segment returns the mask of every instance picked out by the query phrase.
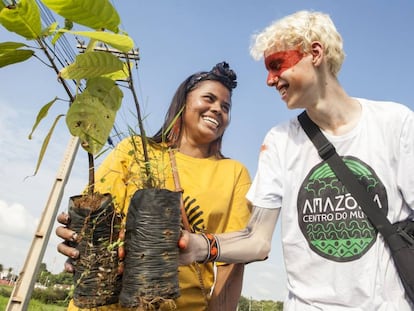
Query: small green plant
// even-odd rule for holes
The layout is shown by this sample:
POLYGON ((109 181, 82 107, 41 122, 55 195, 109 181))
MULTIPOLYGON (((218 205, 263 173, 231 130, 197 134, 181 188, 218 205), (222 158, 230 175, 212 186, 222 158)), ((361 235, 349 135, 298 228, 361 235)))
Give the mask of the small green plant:
MULTIPOLYGON (((68 104, 67 112, 56 117, 42 145, 35 171, 37 173, 55 127, 59 120, 64 116, 70 133, 80 139, 81 145, 88 155, 89 163, 89 177, 87 195, 70 197, 69 213, 71 220, 70 228, 77 232, 79 238, 73 246, 77 247, 81 255, 76 261, 74 298, 80 307, 88 308, 117 302, 120 289, 120 277, 117 273, 118 258, 116 248, 121 245, 115 242, 120 232, 120 218, 115 208, 111 194, 95 193, 94 156, 100 152, 106 143, 114 124, 116 114, 122 103, 123 95, 119 85, 124 84, 131 91, 135 104, 140 135, 131 135, 131 153, 140 168, 139 176, 140 186, 136 190, 143 202, 155 202, 155 198, 164 202, 155 206, 145 205, 147 211, 152 214, 148 218, 162 222, 156 228, 161 232, 170 232, 162 226, 170 225, 172 234, 155 241, 157 246, 152 249, 160 249, 160 241, 170 248, 171 257, 167 255, 170 271, 165 293, 161 293, 157 287, 160 283, 149 277, 145 281, 145 291, 121 292, 120 297, 124 297, 125 305, 135 307, 139 305, 148 305, 152 309, 154 297, 159 300, 165 298, 170 304, 179 294, 177 271, 178 250, 176 246, 180 227, 180 193, 162 189, 153 189, 163 185, 163 171, 166 166, 150 156, 149 144, 143 124, 143 119, 132 79, 131 63, 137 55, 133 40, 119 29, 120 19, 117 12, 108 0, 40 0, 7 1, 0 0, 0 24, 8 30, 33 43, 33 45, 17 42, 0 42, 0 67, 9 66, 35 57, 48 67, 53 69, 67 94, 67 99, 54 98, 42 107, 38 113, 29 138, 54 104, 63 101, 68 104), (83 37, 89 41, 85 44, 81 44, 82 50, 71 63, 61 66, 66 63, 55 52, 54 48, 64 36, 83 37), (64 20, 62 27, 56 22, 49 25, 42 25, 40 10, 41 4, 54 12, 64 20), (100 223, 107 226, 103 229, 96 229, 98 224, 92 220, 93 214, 103 215, 100 223), (105 238, 109 238, 109 245, 96 240, 98 236, 97 232, 104 233, 105 238), (99 292, 96 286, 108 286, 109 292, 99 292), (74 93, 68 84, 73 82, 75 87, 74 93), (173 199, 174 205, 166 199, 167 195, 173 199), (92 275, 92 280, 85 281, 86 277, 92 275), (167 221, 161 221, 162 212, 167 221), (103 302, 95 300, 101 297, 105 298, 103 302), (108 248, 112 244, 116 247, 108 248)), ((151 268, 150 261, 146 258, 137 269, 147 276, 151 273, 164 276, 151 268)), ((131 220, 130 231, 138 231, 149 223, 131 220)), ((131 268, 137 262, 126 255, 124 277, 129 263, 131 268)), ((138 205, 128 208, 128 213, 132 210, 139 209, 138 205)), ((166 264, 158 263, 159 268, 166 270, 166 264)), ((130 238, 135 242, 143 242, 135 238, 130 238)), ((139 274, 132 271, 131 275, 137 276, 139 274)), ((169 147, 165 145, 162 153, 169 147)), ((129 242, 127 234, 125 245, 129 242)), ((123 289, 134 287, 127 285, 123 289)))
MULTIPOLYGON (((132 39, 118 28, 121 22, 119 15, 109 0, 23 0, 15 1, 0 0, 0 24, 10 32, 17 34, 24 42, 0 42, 0 67, 10 66, 34 57, 48 70, 53 70, 66 93, 67 98, 54 97, 39 110, 29 136, 29 140, 38 126, 45 118, 53 105, 63 101, 67 106, 67 111, 55 118, 42 144, 34 175, 38 171, 56 125, 63 116, 69 131, 73 136, 78 137, 82 148, 87 152, 89 162, 87 194, 70 198, 77 210, 82 210, 81 215, 86 215, 85 221, 81 218, 81 225, 88 229, 90 224, 95 229, 94 223, 89 224, 90 216, 97 210, 104 207, 105 218, 110 222, 104 222, 111 234, 111 241, 116 239, 120 228, 119 219, 113 206, 110 194, 95 193, 94 166, 94 158, 102 149, 106 143, 113 128, 117 112, 121 106, 123 94, 118 83, 124 83, 132 90, 131 62, 139 58, 132 39), (80 51, 73 60, 65 60, 55 50, 63 38, 69 38, 75 43, 79 37, 83 38, 80 51), (43 25, 40 11, 45 10, 52 10, 63 23, 61 27, 58 22, 43 25)), ((97 266, 91 271, 99 276, 98 269, 111 270, 111 277, 116 278, 119 285, 117 270, 118 259, 115 250, 105 252, 101 255, 106 261, 89 260, 97 266)), ((79 230, 79 236, 89 242, 88 238, 79 230)), ((87 254, 82 262, 89 262, 87 254)), ((89 236, 95 238, 97 231, 89 236)), ((112 279, 105 280, 112 285, 112 279)), ((92 251, 89 247, 85 251, 92 251)), ((82 270, 78 266, 76 271, 82 270)), ((90 291, 96 292, 96 288, 90 291)))
POLYGON ((90 168, 89 193, 93 193, 93 156, 99 153, 105 144, 113 127, 117 111, 121 105, 123 94, 116 81, 121 80, 126 81, 130 80, 130 65, 128 53, 135 53, 133 40, 119 29, 120 19, 117 12, 108 0, 67 0, 63 1, 55 0, 42 0, 42 4, 38 4, 35 0, 6 1, 2 0, 0 4, 0 24, 9 31, 14 33, 34 44, 32 45, 20 42, 0 42, 0 68, 24 61, 34 56, 43 64, 55 71, 60 82, 68 95, 67 99, 54 98, 42 107, 38 113, 29 137, 30 139, 38 125, 47 115, 52 105, 59 101, 65 101, 69 106, 66 114, 57 116, 44 140, 39 156, 35 171, 37 173, 55 127, 60 118, 65 117, 67 126, 72 135, 80 138, 81 145, 89 154, 90 168), (78 54, 73 62, 64 67, 65 61, 56 54, 54 47, 64 35, 70 35, 74 38, 81 37, 89 40, 84 49, 78 54), (61 28, 56 21, 50 25, 42 25, 39 5, 44 5, 53 11, 64 20, 64 24, 61 28), (76 91, 72 93, 70 85, 74 81, 76 91), (76 25, 82 30, 72 30, 76 25), (120 55, 125 56, 122 62, 120 55))

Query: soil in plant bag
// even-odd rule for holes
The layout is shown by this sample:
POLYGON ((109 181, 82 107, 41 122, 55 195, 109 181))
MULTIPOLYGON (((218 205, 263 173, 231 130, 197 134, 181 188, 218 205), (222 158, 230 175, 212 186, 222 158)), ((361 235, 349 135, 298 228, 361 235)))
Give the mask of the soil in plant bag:
POLYGON ((119 295, 122 283, 121 277, 118 273, 118 248, 116 243, 118 239, 121 221, 121 219, 115 211, 112 201, 112 196, 108 194, 103 195, 97 194, 90 196, 74 196, 69 199, 69 213, 71 221, 68 227, 78 233, 78 240, 73 246, 79 250, 80 257, 72 262, 75 266, 74 281, 75 286, 73 298, 75 305, 81 308, 91 308, 118 302, 119 295))
POLYGON ((137 191, 132 198, 128 211, 126 220, 124 269, 121 294, 119 300, 121 305, 125 307, 136 307, 140 310, 158 310, 163 303, 175 306, 174 299, 179 297, 178 272, 178 249, 177 242, 179 238, 181 221, 180 212, 181 193, 162 189, 143 189, 137 191))

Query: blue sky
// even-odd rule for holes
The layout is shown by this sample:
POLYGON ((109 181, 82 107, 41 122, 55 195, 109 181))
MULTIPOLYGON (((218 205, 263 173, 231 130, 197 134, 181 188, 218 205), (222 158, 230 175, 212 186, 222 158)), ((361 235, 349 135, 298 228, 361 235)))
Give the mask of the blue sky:
MULTIPOLYGON (((345 1, 320 0, 254 1, 124 0, 113 0, 122 20, 121 28, 133 38, 141 56, 137 72, 136 89, 146 117, 146 127, 149 134, 154 133, 160 125, 173 93, 180 82, 195 71, 208 70, 218 62, 227 61, 238 74, 238 88, 234 91, 231 123, 224 140, 224 154, 242 161, 254 177, 259 149, 265 133, 274 125, 295 116, 299 111, 288 111, 275 90, 267 87, 265 83, 266 74, 262 61, 253 61, 248 52, 251 35, 265 27, 274 20, 301 9, 318 10, 330 14, 343 37, 346 57, 339 79, 350 96, 397 101, 414 108, 413 78, 414 67, 413 56, 414 2, 410 0, 387 1, 383 0, 345 1)), ((0 263, 17 271, 22 267, 35 230, 63 157, 69 138, 64 122, 60 123, 39 173, 34 177, 24 179, 33 173, 41 142, 53 118, 67 109, 61 104, 53 108, 48 119, 31 140, 27 139, 38 109, 63 91, 52 71, 34 59, 24 63, 0 69, 0 235, 0 263)), ((248 264, 242 295, 258 299, 282 300, 285 293, 285 277, 278 225, 275 231, 270 258, 264 262, 248 264)), ((87 182, 85 171, 87 165, 84 153, 79 151, 59 212, 66 210, 68 197, 78 193, 87 182)), ((50 270, 57 272, 62 269, 64 257, 56 252, 57 239, 53 233, 44 260, 50 270)), ((116 122, 119 127, 132 124, 131 112, 135 109, 127 96, 116 122)), ((10 35, 0 28, 0 41, 19 41, 16 36, 10 35)))

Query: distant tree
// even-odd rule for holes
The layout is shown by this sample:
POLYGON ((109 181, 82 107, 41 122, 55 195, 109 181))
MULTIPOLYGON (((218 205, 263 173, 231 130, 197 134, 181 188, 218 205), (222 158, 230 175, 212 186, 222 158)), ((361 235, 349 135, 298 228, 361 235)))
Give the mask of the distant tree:
POLYGON ((0 272, 2 272, 4 268, 3 269, 3 264, 0 264, 0 272))
POLYGON ((39 271, 37 277, 37 282, 43 285, 48 286, 49 286, 50 278, 52 274, 52 273, 47 270, 47 266, 45 263, 41 263, 39 267, 39 271))
POLYGON ((248 299, 245 297, 241 296, 238 304, 238 311, 249 311, 249 299, 248 299))
POLYGON ((65 285, 72 285, 73 283, 73 274, 66 272, 62 272, 58 274, 54 274, 50 275, 50 286, 52 286, 56 284, 65 285))
POLYGON ((238 306, 238 311, 282 311, 283 309, 283 302, 278 301, 266 300, 259 300, 261 301, 246 298, 246 297, 241 296, 238 306))
POLYGON ((48 272, 46 263, 41 263, 39 268, 39 272, 45 271, 48 272))
MULTIPOLYGON (((67 306, 68 303, 67 299, 69 292, 68 290, 56 289, 50 287, 46 289, 34 289, 32 296, 32 299, 35 299, 40 301, 45 304, 53 305, 58 306, 67 306)), ((37 309, 35 310, 39 310, 41 309, 37 309)))
POLYGON ((11 280, 13 275, 12 274, 13 268, 11 267, 9 267, 7 271, 8 271, 6 278, 9 280, 11 280))

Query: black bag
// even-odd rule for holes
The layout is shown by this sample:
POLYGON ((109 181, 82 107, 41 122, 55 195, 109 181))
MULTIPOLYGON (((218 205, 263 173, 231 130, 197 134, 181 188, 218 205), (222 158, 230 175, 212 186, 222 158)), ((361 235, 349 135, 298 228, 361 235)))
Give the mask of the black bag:
POLYGON ((411 218, 403 221, 395 223, 391 226, 395 229, 395 233, 391 234, 386 240, 391 252, 396 267, 399 274, 407 295, 414 303, 414 222, 411 218))
POLYGON ((387 218, 373 203, 374 201, 372 197, 358 181, 355 176, 342 160, 336 152, 335 148, 326 138, 315 123, 309 117, 305 110, 297 117, 300 123, 305 132, 318 150, 320 157, 327 162, 336 175, 342 182, 357 201, 364 212, 372 224, 384 238, 385 241, 389 248, 399 275, 405 290, 406 295, 414 304, 414 219, 409 219, 391 224, 387 218))

